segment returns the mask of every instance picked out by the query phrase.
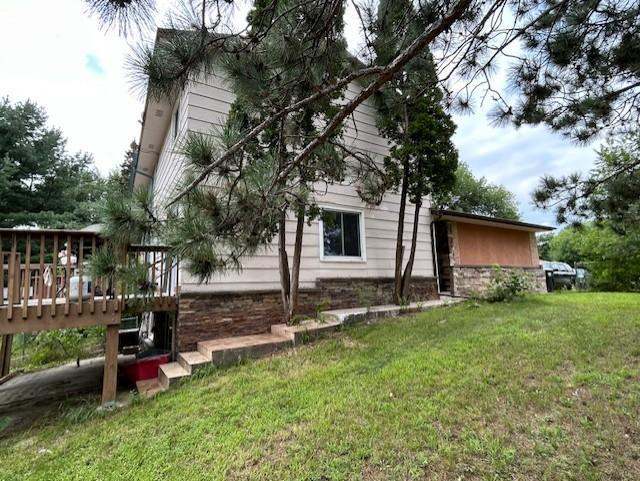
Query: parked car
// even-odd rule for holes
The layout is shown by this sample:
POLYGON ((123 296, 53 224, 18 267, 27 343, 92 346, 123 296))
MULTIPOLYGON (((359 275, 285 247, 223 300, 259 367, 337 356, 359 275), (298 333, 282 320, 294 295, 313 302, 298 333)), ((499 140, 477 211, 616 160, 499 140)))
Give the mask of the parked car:
POLYGON ((552 291, 561 288, 571 289, 575 286, 576 280, 576 271, 567 263, 552 261, 545 261, 543 260, 539 262, 541 267, 545 272, 547 284, 547 290, 552 291))

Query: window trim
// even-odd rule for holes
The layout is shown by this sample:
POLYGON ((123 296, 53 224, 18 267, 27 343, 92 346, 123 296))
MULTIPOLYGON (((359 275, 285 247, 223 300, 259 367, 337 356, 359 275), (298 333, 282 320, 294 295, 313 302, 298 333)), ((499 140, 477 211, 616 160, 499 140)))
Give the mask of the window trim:
POLYGON ((367 262, 366 251, 366 235, 364 211, 361 209, 328 205, 319 205, 321 212, 325 210, 344 213, 357 214, 359 217, 359 235, 361 255, 359 256, 329 256, 324 254, 324 227, 321 213, 318 221, 319 248, 320 260, 322 262, 336 262, 359 263, 363 263, 367 262))

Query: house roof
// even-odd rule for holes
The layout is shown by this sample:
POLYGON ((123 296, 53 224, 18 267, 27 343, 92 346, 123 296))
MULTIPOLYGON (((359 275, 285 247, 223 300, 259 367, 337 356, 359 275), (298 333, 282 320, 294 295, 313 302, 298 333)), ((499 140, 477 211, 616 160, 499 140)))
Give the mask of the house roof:
POLYGON ((550 231, 556 229, 553 227, 501 218, 461 212, 452 210, 438 209, 431 209, 431 213, 434 218, 438 220, 447 220, 455 222, 476 224, 497 227, 507 229, 528 231, 533 232, 550 231))

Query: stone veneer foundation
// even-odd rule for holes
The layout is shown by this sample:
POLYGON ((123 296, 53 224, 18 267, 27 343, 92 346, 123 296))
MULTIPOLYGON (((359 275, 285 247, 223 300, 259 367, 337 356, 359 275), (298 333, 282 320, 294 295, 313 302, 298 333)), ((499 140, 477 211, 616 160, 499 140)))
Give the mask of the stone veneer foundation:
MULTIPOLYGON (((266 333, 270 331, 271 325, 282 322, 281 294, 279 290, 259 291, 182 293, 179 299, 179 308, 177 321, 176 344, 178 351, 187 351, 195 349, 197 341, 201 341, 226 337, 266 333)), ((364 304, 379 305, 393 303, 393 278, 328 278, 316 280, 316 288, 299 290, 299 315, 313 315, 319 305, 323 310, 359 307, 364 304)), ((437 284, 434 277, 413 277, 409 297, 413 300, 431 300, 438 299, 437 284)))
MULTIPOLYGON (((490 281, 494 274, 495 266, 468 266, 463 265, 452 267, 453 284, 453 296, 468 297, 484 293, 487 289, 490 281)), ((531 287, 530 292, 546 292, 546 284, 544 271, 539 267, 509 267, 501 266, 502 271, 515 271, 525 275, 528 279, 531 287)))

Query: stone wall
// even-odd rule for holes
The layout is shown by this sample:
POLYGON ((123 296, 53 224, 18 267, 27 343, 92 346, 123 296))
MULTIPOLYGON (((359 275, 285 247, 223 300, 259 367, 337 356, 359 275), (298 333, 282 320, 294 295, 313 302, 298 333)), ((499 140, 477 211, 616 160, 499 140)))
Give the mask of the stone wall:
MULTIPOLYGON (((476 295, 481 295, 485 292, 494 273, 495 266, 455 266, 452 268, 453 274, 453 296, 469 297, 476 295)), ((540 267, 503 267, 501 269, 507 271, 515 271, 524 274, 528 279, 531 286, 530 292, 546 292, 546 284, 544 272, 540 267)))
MULTIPOLYGON (((271 325, 282 322, 282 307, 280 291, 272 290, 260 291, 188 293, 181 293, 179 300, 179 309, 177 323, 176 342, 178 351, 186 351, 195 349, 197 341, 233 336, 268 333, 271 325)), ((393 278, 328 278, 318 280, 314 289, 301 289, 299 295, 299 314, 311 316, 320 305, 323 310, 357 307, 367 304, 373 305, 392 304, 393 278)), ((429 300, 438 298, 436 279, 431 277, 414 277, 411 284, 410 299, 429 300)))

